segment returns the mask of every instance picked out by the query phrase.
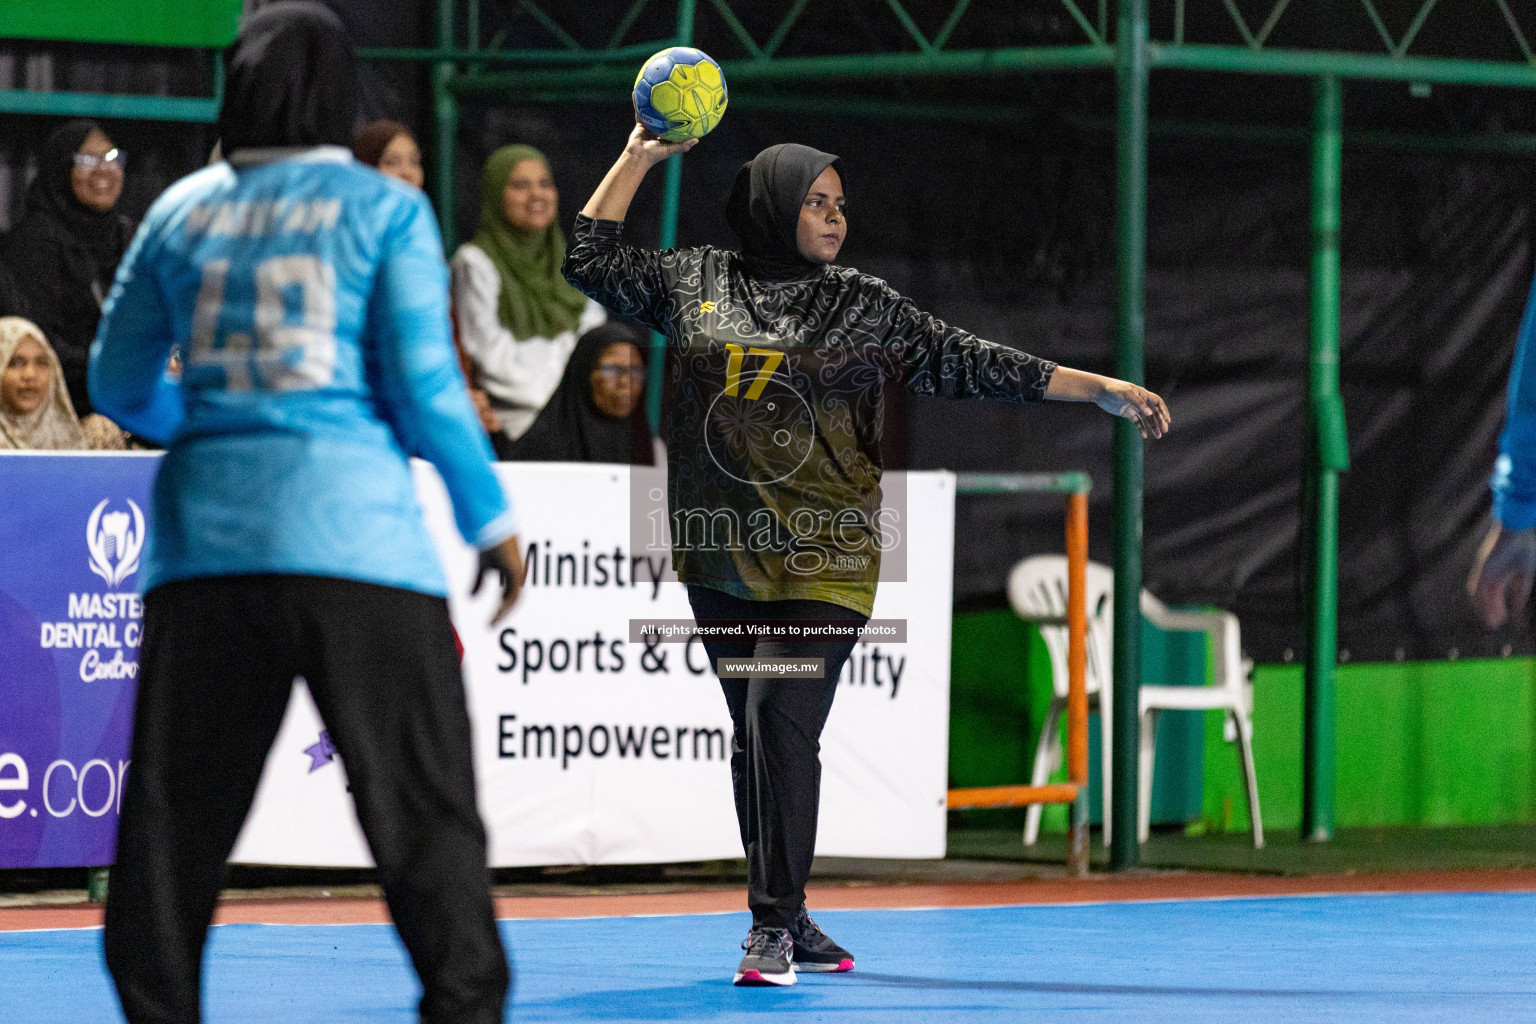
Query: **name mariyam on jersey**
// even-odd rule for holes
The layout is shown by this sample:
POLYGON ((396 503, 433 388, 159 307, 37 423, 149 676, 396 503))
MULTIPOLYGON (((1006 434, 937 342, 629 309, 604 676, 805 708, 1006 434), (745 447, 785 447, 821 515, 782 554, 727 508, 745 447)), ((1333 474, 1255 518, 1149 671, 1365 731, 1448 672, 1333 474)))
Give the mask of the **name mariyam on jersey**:
POLYGON ((205 234, 209 236, 254 237, 283 234, 308 233, 336 228, 341 211, 341 199, 317 199, 306 201, 279 199, 271 201, 240 201, 195 205, 187 212, 186 231, 190 234, 205 234))

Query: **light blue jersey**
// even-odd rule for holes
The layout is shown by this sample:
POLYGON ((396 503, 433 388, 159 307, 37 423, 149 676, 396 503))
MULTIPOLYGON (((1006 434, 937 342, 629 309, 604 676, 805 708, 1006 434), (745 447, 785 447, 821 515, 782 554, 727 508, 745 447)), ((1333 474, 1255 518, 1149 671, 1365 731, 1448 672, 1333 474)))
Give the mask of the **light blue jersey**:
POLYGON ((194 577, 267 573, 327 576, 445 594, 444 576, 419 511, 407 456, 421 456, 436 465, 447 487, 461 533, 482 549, 514 533, 514 517, 492 469, 489 443, 473 410, 452 345, 447 304, 447 273, 435 220, 423 195, 356 162, 344 148, 320 147, 294 151, 246 151, 176 182, 151 208, 119 268, 91 354, 88 385, 96 408, 132 432, 168 446, 156 483, 143 587, 194 577), (163 372, 173 345, 185 353, 182 380, 172 380, 163 372))
POLYGON ((1494 497, 1494 516, 1504 528, 1514 530, 1536 527, 1536 284, 1534 284, 1524 313, 1508 386, 1506 424, 1500 439, 1500 451, 1492 481, 1494 497))

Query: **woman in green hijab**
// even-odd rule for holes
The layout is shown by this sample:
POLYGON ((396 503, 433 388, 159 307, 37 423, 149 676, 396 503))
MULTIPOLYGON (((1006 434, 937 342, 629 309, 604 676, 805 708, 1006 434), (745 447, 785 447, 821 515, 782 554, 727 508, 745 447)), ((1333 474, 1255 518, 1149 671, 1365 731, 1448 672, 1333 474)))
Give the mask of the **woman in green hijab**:
POLYGON ((547 158, 531 146, 513 145, 496 150, 484 166, 479 227, 473 239, 461 246, 452 259, 453 294, 460 344, 477 371, 476 385, 485 390, 507 436, 513 440, 527 430, 558 385, 577 337, 607 320, 606 310, 566 283, 560 271, 567 243, 558 223, 558 195, 547 158))

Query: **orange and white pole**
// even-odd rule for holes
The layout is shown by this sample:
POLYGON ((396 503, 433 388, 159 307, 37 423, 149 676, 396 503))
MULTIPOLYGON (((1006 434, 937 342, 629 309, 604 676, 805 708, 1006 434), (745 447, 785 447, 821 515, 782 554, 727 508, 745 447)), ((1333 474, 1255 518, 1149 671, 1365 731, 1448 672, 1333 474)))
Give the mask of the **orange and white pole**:
POLYGON ((1086 876, 1089 867, 1088 808, 1088 712, 1086 688, 1087 628, 1088 497, 1086 493, 1073 493, 1068 496, 1066 523, 1068 652, 1068 673, 1067 742, 1069 782, 1076 787, 1069 832, 1069 868, 1075 875, 1086 876))

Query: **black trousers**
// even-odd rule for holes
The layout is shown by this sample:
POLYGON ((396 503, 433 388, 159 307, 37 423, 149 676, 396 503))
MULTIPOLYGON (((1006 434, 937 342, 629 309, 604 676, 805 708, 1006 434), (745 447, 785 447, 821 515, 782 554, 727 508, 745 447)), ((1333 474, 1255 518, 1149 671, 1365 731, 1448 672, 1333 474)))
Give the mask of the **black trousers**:
POLYGON ((424 985, 419 1014, 427 1024, 500 1024, 510 975, 494 921, 484 827, 477 813, 466 701, 445 600, 404 590, 330 578, 291 576, 202 578, 158 587, 147 596, 132 755, 106 912, 105 955, 130 1024, 195 1024, 200 1018, 201 965, 206 935, 225 874, 225 863, 240 830, 298 674, 304 677, 343 763, 393 920, 424 985))
MULTIPOLYGON (((856 640, 800 642, 706 639, 704 643, 713 668, 720 658, 771 657, 824 658, 826 674, 822 680, 763 677, 720 680, 733 722, 731 769, 735 804, 748 868, 748 902, 755 926, 789 928, 803 906, 814 852, 818 820, 820 776, 819 739, 835 697, 840 673, 856 640)), ((851 609, 815 600, 748 601, 700 585, 687 586, 696 620, 740 621, 758 619, 793 619, 820 622, 862 623, 866 617, 851 609)))

